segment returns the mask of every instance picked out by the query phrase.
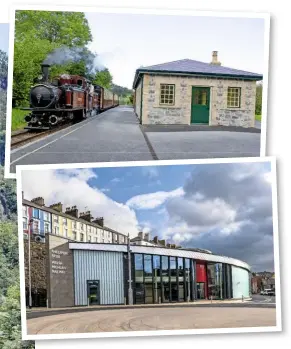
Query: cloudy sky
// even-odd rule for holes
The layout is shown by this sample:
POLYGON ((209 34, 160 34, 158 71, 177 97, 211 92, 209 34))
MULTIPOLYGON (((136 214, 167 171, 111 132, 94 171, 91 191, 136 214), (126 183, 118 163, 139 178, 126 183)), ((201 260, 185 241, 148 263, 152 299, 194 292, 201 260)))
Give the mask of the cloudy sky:
POLYGON ((104 216, 105 225, 135 237, 138 231, 150 232, 152 237, 157 236, 185 247, 198 247, 208 249, 215 253, 240 259, 250 264, 254 271, 273 270, 273 232, 271 182, 271 167, 269 162, 252 163, 180 165, 78 169, 35 171, 23 171, 22 180, 24 195, 27 200, 42 195, 47 205, 61 201, 66 206, 77 205, 80 211, 89 209, 94 216, 104 216))
POLYGON ((8 52, 9 36, 9 25, 7 24, 0 23, 0 50, 5 51, 3 52, 8 52))
POLYGON ((219 59, 224 66, 230 67, 257 73, 263 73, 264 55, 264 20, 253 18, 236 18, 185 16, 125 14, 86 13, 94 40, 89 46, 92 51, 100 54, 101 63, 108 67, 113 76, 114 83, 131 89, 136 68, 187 58, 209 63, 211 61, 212 51, 217 49, 219 59))

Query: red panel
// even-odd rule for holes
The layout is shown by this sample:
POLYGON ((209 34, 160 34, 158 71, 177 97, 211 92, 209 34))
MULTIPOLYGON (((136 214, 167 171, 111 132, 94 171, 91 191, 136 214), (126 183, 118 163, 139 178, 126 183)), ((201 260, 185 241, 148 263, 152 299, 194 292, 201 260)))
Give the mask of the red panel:
POLYGON ((207 282, 207 276, 206 265, 203 263, 196 262, 196 282, 207 282))

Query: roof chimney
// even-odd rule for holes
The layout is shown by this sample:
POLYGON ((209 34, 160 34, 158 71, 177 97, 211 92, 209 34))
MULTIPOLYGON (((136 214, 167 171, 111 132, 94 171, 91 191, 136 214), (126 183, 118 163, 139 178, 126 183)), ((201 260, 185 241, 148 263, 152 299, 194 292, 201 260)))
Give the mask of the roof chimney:
POLYGON ((34 198, 30 201, 40 206, 44 206, 44 198, 40 197, 35 197, 37 198, 34 198))
POLYGON ((218 51, 213 51, 212 54, 212 59, 211 63, 212 65, 216 65, 221 66, 221 62, 218 61, 218 51))
POLYGON ((58 203, 56 203, 49 206, 51 208, 54 210, 59 211, 57 212, 62 212, 62 203, 60 202, 58 203))
POLYGON ((67 207, 65 213, 76 218, 78 218, 78 210, 76 206, 71 206, 73 207, 67 207))
POLYGON ((149 241, 150 235, 149 233, 144 233, 144 240, 149 241))
POLYGON ((89 222, 91 222, 93 217, 92 216, 90 211, 88 211, 80 213, 79 218, 80 218, 89 222))
POLYGON ((97 217, 99 218, 94 218, 96 219, 92 220, 92 223, 96 223, 98 225, 103 227, 104 225, 104 218, 102 217, 97 217))
POLYGON ((144 239, 144 232, 140 232, 138 233, 138 237, 140 237, 143 241, 144 239))

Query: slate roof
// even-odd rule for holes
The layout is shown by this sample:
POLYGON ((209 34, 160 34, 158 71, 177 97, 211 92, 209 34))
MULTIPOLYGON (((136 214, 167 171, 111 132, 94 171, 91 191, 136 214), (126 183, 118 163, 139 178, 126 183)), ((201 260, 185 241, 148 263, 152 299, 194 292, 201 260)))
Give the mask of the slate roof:
POLYGON ((135 88, 140 75, 147 72, 159 73, 180 73, 193 75, 212 76, 228 78, 241 78, 255 80, 263 80, 263 75, 255 73, 245 71, 212 64, 194 60, 188 59, 184 59, 171 62, 144 67, 137 69, 136 72, 134 81, 133 86, 135 88))

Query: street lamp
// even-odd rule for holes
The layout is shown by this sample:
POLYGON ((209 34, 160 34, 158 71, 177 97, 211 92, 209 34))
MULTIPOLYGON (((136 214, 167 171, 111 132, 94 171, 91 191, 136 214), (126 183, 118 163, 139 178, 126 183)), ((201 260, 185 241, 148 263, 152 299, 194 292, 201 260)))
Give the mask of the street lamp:
POLYGON ((35 220, 31 219, 29 221, 29 226, 28 243, 28 270, 29 292, 29 309, 33 308, 32 307, 32 293, 31 276, 31 240, 32 226, 34 221, 35 220))
POLYGON ((130 242, 129 233, 128 235, 128 242, 127 246, 128 260, 128 265, 129 273, 128 271, 129 278, 128 283, 129 281, 128 296, 128 304, 131 305, 133 304, 133 296, 132 283, 131 266, 131 257, 130 242))
POLYGON ((190 270, 188 270, 190 269, 186 270, 187 278, 188 289, 187 302, 190 302, 190 270))

